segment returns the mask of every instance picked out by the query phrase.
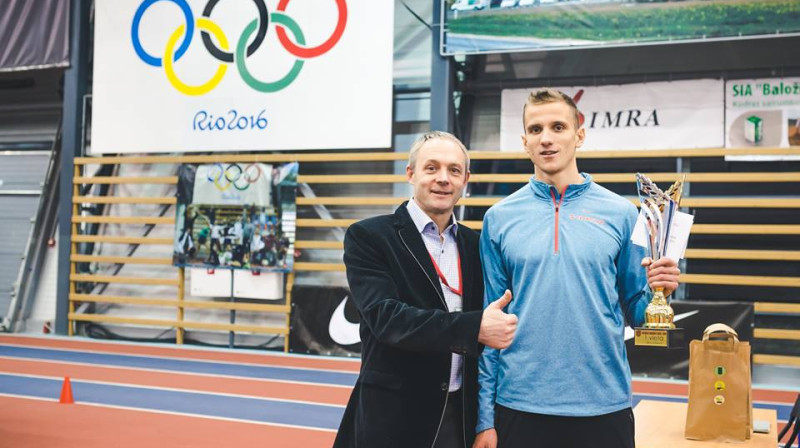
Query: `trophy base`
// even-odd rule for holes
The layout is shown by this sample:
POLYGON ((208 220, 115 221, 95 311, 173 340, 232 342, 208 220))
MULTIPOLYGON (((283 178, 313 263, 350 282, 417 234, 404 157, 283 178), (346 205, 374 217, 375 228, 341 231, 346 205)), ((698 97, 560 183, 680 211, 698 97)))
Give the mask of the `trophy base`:
POLYGON ((635 346, 652 347, 674 349, 683 348, 685 345, 685 336, 684 329, 680 328, 665 329, 657 328, 635 327, 635 346))

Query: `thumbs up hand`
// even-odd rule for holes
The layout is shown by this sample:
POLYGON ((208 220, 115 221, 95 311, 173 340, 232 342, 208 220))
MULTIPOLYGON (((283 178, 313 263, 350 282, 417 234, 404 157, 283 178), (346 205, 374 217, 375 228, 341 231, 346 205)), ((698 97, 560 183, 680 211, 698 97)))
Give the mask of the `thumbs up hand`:
POLYGON ((509 347, 513 340, 516 330, 518 320, 516 315, 504 313, 503 308, 509 304, 512 298, 511 292, 507 289, 503 296, 490 304, 483 312, 478 339, 480 343, 495 349, 503 349, 509 347))

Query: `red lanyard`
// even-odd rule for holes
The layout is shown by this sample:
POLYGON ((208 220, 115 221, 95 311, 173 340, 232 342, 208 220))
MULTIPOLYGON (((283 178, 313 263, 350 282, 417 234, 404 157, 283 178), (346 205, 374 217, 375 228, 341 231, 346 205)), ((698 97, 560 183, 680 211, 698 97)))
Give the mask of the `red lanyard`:
POLYGON ((447 280, 441 271, 432 254, 429 253, 429 255, 437 273, 437 274, 441 281, 450 291, 459 296, 462 296, 463 288, 461 264, 460 253, 458 255, 458 287, 457 289, 449 285, 447 280))

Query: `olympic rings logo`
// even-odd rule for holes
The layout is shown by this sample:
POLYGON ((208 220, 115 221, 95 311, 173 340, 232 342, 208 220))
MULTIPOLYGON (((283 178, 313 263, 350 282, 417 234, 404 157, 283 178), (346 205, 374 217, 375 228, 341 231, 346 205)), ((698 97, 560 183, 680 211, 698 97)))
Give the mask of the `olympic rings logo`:
POLYGON ((307 48, 304 35, 298 24, 284 12, 291 0, 280 0, 275 12, 269 13, 264 0, 253 0, 258 10, 258 17, 247 25, 236 43, 235 49, 231 51, 229 40, 220 27, 210 19, 213 9, 220 0, 208 0, 201 17, 195 18, 186 0, 162 0, 174 3, 180 7, 186 22, 176 28, 167 41, 163 56, 159 58, 148 53, 142 48, 139 32, 142 16, 150 6, 160 0, 144 0, 135 12, 131 29, 131 38, 135 52, 144 63, 156 67, 163 67, 168 80, 175 89, 187 95, 203 95, 215 88, 225 75, 229 63, 235 62, 240 75, 246 84, 257 91, 267 93, 277 92, 287 87, 298 77, 305 60, 324 55, 337 44, 343 34, 347 20, 347 9, 346 0, 335 0, 338 11, 338 18, 336 26, 330 37, 320 45, 307 48), (248 69, 245 60, 261 46, 271 21, 276 27, 276 33, 281 44, 289 53, 297 58, 292 67, 286 75, 276 81, 263 81, 255 78, 248 69), (203 43, 209 54, 221 63, 212 77, 202 85, 189 85, 180 80, 175 73, 173 65, 185 54, 192 40, 196 28, 200 30, 203 43), (221 47, 217 47, 210 37, 212 33, 221 47), (294 36, 294 42, 288 37, 287 30, 294 36), (248 45, 248 41, 255 32, 255 37, 248 45))
POLYGON ((222 192, 226 191, 233 186, 236 190, 243 191, 247 190, 250 186, 258 181, 262 175, 262 171, 260 167, 257 163, 252 163, 242 170, 240 164, 232 163, 223 168, 223 164, 217 163, 210 167, 207 173, 207 180, 213 183, 218 190, 222 192))

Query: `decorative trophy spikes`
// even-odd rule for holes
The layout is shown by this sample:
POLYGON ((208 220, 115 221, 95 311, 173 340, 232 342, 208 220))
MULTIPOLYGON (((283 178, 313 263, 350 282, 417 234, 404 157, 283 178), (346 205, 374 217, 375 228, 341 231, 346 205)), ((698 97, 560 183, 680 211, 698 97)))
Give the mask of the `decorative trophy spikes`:
MULTIPOLYGON (((670 233, 674 216, 677 211, 681 197, 685 176, 676 182, 665 192, 647 177, 640 173, 636 173, 637 188, 641 206, 641 211, 647 233, 648 253, 651 259, 655 261, 665 256, 670 240, 670 233)), ((645 312, 645 323, 643 327, 636 329, 635 345, 642 345, 668 347, 680 344, 684 330, 676 328, 673 322, 674 313, 667 301, 662 287, 653 290, 653 297, 645 312)))
POLYGON ((680 203, 683 187, 686 175, 683 175, 681 179, 677 181, 667 190, 665 194, 673 200, 676 204, 680 203))

